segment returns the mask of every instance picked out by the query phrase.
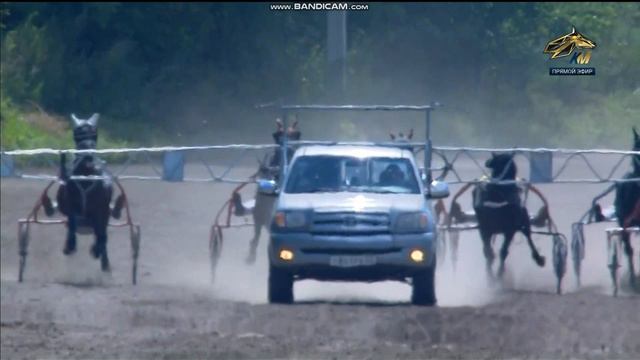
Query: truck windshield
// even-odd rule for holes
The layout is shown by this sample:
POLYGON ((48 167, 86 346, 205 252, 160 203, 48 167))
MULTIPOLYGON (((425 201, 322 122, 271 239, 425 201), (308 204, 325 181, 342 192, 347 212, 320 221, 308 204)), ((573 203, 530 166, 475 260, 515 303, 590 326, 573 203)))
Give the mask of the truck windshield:
POLYGON ((384 158, 380 157, 362 158, 335 156, 303 156, 294 161, 285 189, 286 193, 350 192, 419 194, 420 190, 413 166, 409 159, 401 158, 384 158))

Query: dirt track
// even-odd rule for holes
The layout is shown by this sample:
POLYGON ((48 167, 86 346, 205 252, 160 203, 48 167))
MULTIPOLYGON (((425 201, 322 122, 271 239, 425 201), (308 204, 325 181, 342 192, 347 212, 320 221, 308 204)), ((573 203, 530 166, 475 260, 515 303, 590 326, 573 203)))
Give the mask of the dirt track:
MULTIPOLYGON (((295 284, 296 306, 275 306, 266 304, 266 234, 261 238, 261 256, 254 267, 246 267, 243 262, 250 235, 249 229, 227 231, 223 258, 216 285, 210 285, 207 248, 208 231, 214 214, 230 192, 230 185, 126 181, 135 220, 141 223, 143 233, 139 286, 131 286, 128 235, 124 230, 110 229, 109 248, 114 269, 111 276, 103 276, 88 254, 91 237, 80 237, 78 253, 69 259, 62 256, 64 229, 57 227, 42 227, 33 231, 25 283, 17 284, 16 220, 26 215, 45 183, 37 181, 3 179, 1 187, 2 202, 1 263, 1 355, 3 359, 61 358, 116 358, 120 359, 195 358, 544 358, 640 359, 640 297, 625 292, 618 298, 611 297, 605 258, 603 225, 587 229, 587 247, 582 288, 577 290, 570 266, 564 282, 565 295, 555 296, 549 239, 535 238, 547 261, 546 268, 536 268, 522 239, 517 237, 509 256, 505 289, 488 288, 483 269, 484 261, 476 232, 461 236, 460 260, 455 274, 449 261, 440 265, 437 276, 438 308, 422 308, 408 305, 410 286, 401 283, 347 284, 306 281, 295 284)), ((562 231, 568 234, 571 222, 577 220, 603 185, 542 185, 542 189, 551 201, 551 211, 562 231)))

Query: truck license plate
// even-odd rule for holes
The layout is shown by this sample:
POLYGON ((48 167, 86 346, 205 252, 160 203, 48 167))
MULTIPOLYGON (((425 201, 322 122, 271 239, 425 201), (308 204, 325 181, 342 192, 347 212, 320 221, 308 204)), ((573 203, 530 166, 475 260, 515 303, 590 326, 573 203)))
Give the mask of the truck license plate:
POLYGON ((375 265, 377 261, 376 256, 368 256, 365 255, 361 256, 330 256, 330 265, 337 267, 345 267, 368 266, 375 265))

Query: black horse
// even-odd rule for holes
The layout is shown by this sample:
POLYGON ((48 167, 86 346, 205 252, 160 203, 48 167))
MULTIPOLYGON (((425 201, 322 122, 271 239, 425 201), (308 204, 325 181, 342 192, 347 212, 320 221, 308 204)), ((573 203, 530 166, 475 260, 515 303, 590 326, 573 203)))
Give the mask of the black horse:
MULTIPOLYGON (((276 196, 256 192, 254 204, 244 204, 239 193, 234 192, 232 196, 232 203, 234 207, 234 214, 237 216, 245 216, 252 213, 254 226, 254 235, 251 241, 248 255, 246 259, 246 264, 253 264, 256 259, 256 252, 263 226, 268 230, 270 223, 274 205, 276 200, 276 196)), ((277 147, 271 155, 270 160, 266 159, 260 163, 258 171, 250 177, 253 179, 272 180, 279 184, 280 171, 282 164, 282 151, 281 147, 277 147)), ((282 146, 285 133, 284 126, 280 119, 276 119, 277 130, 272 134, 274 141, 277 145, 282 146)), ((301 132, 297 129, 297 120, 286 131, 288 141, 296 141, 301 139, 301 132)), ((286 150, 286 155, 289 163, 291 161, 295 148, 289 145, 286 150)))
POLYGON ((485 162, 485 166, 492 170, 491 181, 484 181, 475 186, 473 192, 473 206, 477 219, 480 235, 483 243, 487 272, 490 278, 493 278, 492 266, 495 256, 491 240, 495 234, 504 234, 504 240, 500 253, 500 264, 497 277, 501 278, 504 272, 505 264, 510 245, 516 232, 521 231, 527 239, 534 260, 538 266, 543 267, 545 263, 545 258, 539 254, 531 237, 531 224, 529 214, 520 197, 520 189, 516 183, 498 184, 491 182, 496 181, 515 181, 517 170, 515 162, 513 161, 514 153, 499 154, 493 153, 491 158, 485 162))
MULTIPOLYGON (((80 153, 74 158, 71 176, 91 176, 102 177, 102 179, 71 179, 66 167, 66 156, 63 152, 60 163, 60 186, 57 193, 57 207, 67 218, 67 237, 63 251, 64 255, 72 255, 76 250, 76 233, 94 233, 95 241, 90 252, 93 257, 101 260, 101 271, 111 271, 107 251, 107 228, 110 217, 120 218, 122 208, 124 204, 124 195, 119 195, 112 210, 110 207, 113 191, 111 180, 104 178, 107 173, 100 161, 93 153, 80 153)), ((97 129, 99 114, 95 114, 87 120, 79 119, 72 113, 73 129, 73 136, 77 150, 96 149, 98 136, 97 129)), ((46 215, 51 216, 55 212, 55 208, 48 196, 44 193, 42 202, 46 215)))
MULTIPOLYGON (((625 228, 635 226, 640 226, 640 181, 632 181, 628 182, 622 182, 616 183, 615 187, 616 191, 614 204, 617 221, 619 226, 625 228)), ((630 233, 625 230, 622 234, 623 246, 628 259, 630 274, 630 285, 635 289, 635 273, 633 261, 633 250, 630 239, 630 233)), ((640 155, 634 155, 632 158, 632 171, 626 174, 623 179, 635 179, 640 178, 640 155)), ((634 151, 640 151, 640 136, 634 126, 633 130, 634 138, 634 151)))

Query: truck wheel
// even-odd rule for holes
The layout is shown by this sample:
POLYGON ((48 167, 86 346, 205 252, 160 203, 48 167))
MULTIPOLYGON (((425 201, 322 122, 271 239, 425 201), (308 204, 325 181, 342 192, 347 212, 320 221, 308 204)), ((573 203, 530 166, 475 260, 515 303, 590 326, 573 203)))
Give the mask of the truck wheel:
POLYGON ((417 305, 434 306, 437 301, 435 291, 435 262, 434 266, 424 270, 413 276, 412 283, 412 304, 417 305))
POLYGON ((292 303, 294 299, 293 292, 293 275, 285 270, 275 267, 271 265, 269 269, 268 290, 268 294, 269 302, 272 303, 288 304, 292 303))

